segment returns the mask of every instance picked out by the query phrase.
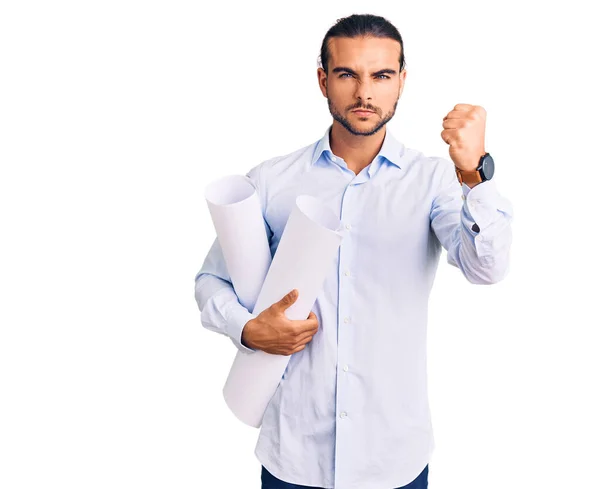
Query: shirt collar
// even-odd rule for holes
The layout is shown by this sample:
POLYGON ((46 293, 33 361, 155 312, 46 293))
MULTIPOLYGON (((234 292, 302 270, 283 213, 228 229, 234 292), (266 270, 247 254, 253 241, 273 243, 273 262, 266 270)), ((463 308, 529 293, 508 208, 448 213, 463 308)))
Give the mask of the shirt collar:
MULTIPOLYGON (((386 125, 386 134, 381 148, 377 156, 381 156, 399 168, 401 168, 400 161, 404 151, 404 145, 392 135, 390 129, 386 125)), ((326 130, 323 136, 317 143, 311 162, 312 166, 320 157, 324 151, 328 151, 330 156, 334 156, 330 147, 329 136, 333 123, 326 130)))

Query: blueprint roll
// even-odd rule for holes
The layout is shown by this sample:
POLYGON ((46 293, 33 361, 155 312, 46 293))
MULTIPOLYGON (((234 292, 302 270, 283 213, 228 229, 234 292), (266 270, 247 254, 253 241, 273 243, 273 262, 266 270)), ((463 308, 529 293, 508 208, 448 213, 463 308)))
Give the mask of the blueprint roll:
MULTIPOLYGON (((340 221, 332 209, 315 197, 307 195, 299 195, 296 199, 252 312, 258 314, 279 300, 293 289, 299 290, 297 300, 284 312, 290 320, 307 319, 324 283, 327 271, 331 269, 331 263, 335 258, 343 237, 340 227, 340 221)), ((291 356, 270 354, 259 350, 251 353, 238 351, 223 389, 223 396, 229 408, 243 423, 256 428, 260 427, 266 409, 278 386, 291 356)))
POLYGON ((214 181, 205 189, 205 197, 218 239, 222 249, 226 267, 231 279, 234 290, 241 304, 249 311, 253 311, 257 298, 262 287, 271 262, 271 254, 259 197, 251 181, 247 176, 237 175, 229 175, 214 181))

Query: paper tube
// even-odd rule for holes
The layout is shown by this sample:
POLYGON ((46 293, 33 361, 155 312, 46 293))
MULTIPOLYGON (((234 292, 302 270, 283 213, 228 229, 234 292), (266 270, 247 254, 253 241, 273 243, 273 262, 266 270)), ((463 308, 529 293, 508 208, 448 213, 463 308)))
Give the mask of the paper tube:
MULTIPOLYGON (((331 262, 335 257, 343 237, 340 231, 340 221, 332 210, 315 197, 307 195, 298 196, 289 217, 272 261, 259 199, 248 177, 235 175, 222 178, 212 183, 207 189, 205 195, 232 283, 241 303, 251 312, 258 314, 280 299, 295 287, 299 292, 297 300, 284 312, 290 320, 307 318, 321 289, 331 262)), ((249 354, 238 350, 223 390, 224 399, 232 412, 244 423, 257 428, 261 426, 264 413, 286 369, 290 356, 274 355, 258 350, 249 354)))
MULTIPOLYGON (((276 252, 252 312, 258 314, 279 300, 294 288, 298 290, 298 299, 285 312, 288 319, 295 320, 307 318, 322 288, 326 275, 341 243, 343 235, 339 230, 340 222, 333 211, 316 198, 308 195, 299 195, 296 200, 287 222, 276 252)), ((238 351, 223 390, 224 398, 231 411, 244 423, 257 428, 261 426, 264 413, 277 388, 291 356, 269 354, 260 350, 252 353, 238 351)))
POLYGON ((259 198, 250 179, 241 175, 229 175, 212 182, 206 189, 205 196, 219 243, 222 249, 227 270, 230 276, 234 290, 241 304, 252 312, 271 263, 271 254, 265 227, 259 198))

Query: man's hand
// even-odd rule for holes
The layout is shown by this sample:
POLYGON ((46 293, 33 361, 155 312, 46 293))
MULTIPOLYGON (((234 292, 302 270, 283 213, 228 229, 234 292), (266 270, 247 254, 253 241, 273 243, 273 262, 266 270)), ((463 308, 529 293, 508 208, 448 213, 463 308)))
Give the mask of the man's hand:
POLYGON ((460 170, 469 171, 475 171, 479 163, 480 158, 486 153, 485 149, 485 136, 486 112, 484 108, 476 105, 462 104, 458 104, 444 117, 442 126, 445 128, 441 133, 441 137, 446 143, 450 145, 449 151, 450 157, 454 163, 460 170))
POLYGON ((298 293, 297 289, 294 289, 280 300, 261 312, 257 317, 247 322, 242 331, 242 343, 250 348, 264 351, 268 353, 288 356, 305 348, 306 344, 311 341, 318 330, 319 324, 316 316, 312 310, 306 320, 289 320, 284 311, 297 301, 298 293))

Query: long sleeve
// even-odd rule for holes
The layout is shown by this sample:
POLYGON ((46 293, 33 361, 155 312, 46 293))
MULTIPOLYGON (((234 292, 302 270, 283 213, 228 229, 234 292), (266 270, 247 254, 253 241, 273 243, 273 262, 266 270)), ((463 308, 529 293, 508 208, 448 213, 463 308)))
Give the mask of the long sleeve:
MULTIPOLYGON (((241 340, 243 329, 247 322, 257 316, 248 311, 239 301, 232 284, 231 278, 227 270, 221 246, 216 237, 205 259, 201 268, 195 277, 195 298, 201 313, 201 324, 209 330, 228 336, 238 349, 247 353, 256 351, 244 345, 241 340)), ((246 174, 251 180, 260 196, 260 171, 261 165, 257 165, 246 174)), ((265 220, 265 227, 270 240, 270 230, 265 220)), ((264 215, 264 199, 260 198, 263 205, 263 217, 264 215)))
POLYGON ((476 185, 470 189, 465 185, 461 188, 452 163, 442 158, 440 162, 441 184, 433 202, 430 214, 431 225, 442 246, 446 249, 448 263, 459 268, 468 281, 475 284, 493 284, 503 279, 508 271, 509 265, 509 255, 512 238, 511 224, 513 217, 513 208, 511 203, 499 193, 494 180, 485 181, 476 185))

